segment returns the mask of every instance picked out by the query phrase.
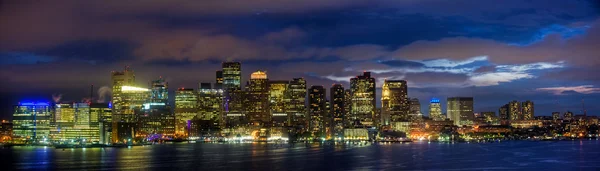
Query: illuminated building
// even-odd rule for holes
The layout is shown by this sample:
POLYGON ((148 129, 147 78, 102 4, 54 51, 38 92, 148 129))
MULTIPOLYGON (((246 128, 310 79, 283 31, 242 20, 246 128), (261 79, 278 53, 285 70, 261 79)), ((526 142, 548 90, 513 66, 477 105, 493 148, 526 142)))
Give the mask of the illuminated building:
POLYGON ((271 117, 269 105, 269 88, 268 79, 266 73, 262 71, 256 71, 251 74, 250 80, 247 84, 246 91, 247 91, 246 98, 246 107, 247 111, 246 115, 250 123, 255 126, 265 126, 271 124, 271 117))
POLYGON ((175 134, 178 136, 187 136, 189 131, 189 126, 188 128, 189 123, 193 118, 197 116, 198 112, 198 97, 197 92, 192 89, 181 88, 176 90, 175 99, 175 107, 174 111, 175 117, 175 134))
POLYGON ((269 99, 270 113, 272 117, 273 126, 278 127, 283 127, 287 125, 288 116, 286 111, 286 107, 287 103, 285 97, 289 85, 289 81, 269 81, 269 99))
POLYGON ((432 120, 437 121, 443 121, 444 119, 442 115, 441 105, 440 100, 436 98, 432 98, 430 101, 429 108, 429 116, 432 120))
POLYGON ((12 140, 13 130, 13 124, 10 122, 6 120, 2 120, 0 124, 0 143, 7 143, 12 140))
POLYGON ((450 118, 453 122, 454 120, 454 124, 459 126, 466 125, 471 125, 474 120, 473 107, 473 98, 471 97, 451 97, 447 99, 447 108, 448 118, 450 118))
POLYGON ((501 121, 505 121, 509 120, 509 106, 510 105, 507 104, 503 105, 503 106, 499 108, 499 117, 501 121))
POLYGON ((560 112, 552 112, 552 117, 554 121, 556 121, 560 119, 560 112))
POLYGON ((171 112, 171 107, 168 103, 162 102, 152 102, 148 103, 144 103, 143 110, 139 113, 137 117, 138 121, 138 127, 136 131, 136 137, 140 137, 148 141, 155 141, 161 139, 173 138, 175 135, 175 118, 171 112))
POLYGON ((351 108, 352 102, 352 93, 350 89, 347 89, 344 91, 345 95, 345 101, 344 105, 345 110, 344 117, 344 128, 350 127, 354 122, 356 120, 351 119, 351 114, 352 106, 351 108))
POLYGON ((122 90, 122 86, 130 86, 134 85, 135 81, 135 76, 133 71, 128 67, 126 67, 124 71, 120 72, 113 71, 111 74, 112 88, 112 97, 113 111, 112 109, 113 114, 124 114, 127 107, 124 103, 122 99, 123 97, 121 96, 122 90))
POLYGON ((325 131, 324 121, 326 112, 326 91, 324 87, 315 85, 309 88, 308 92, 309 114, 310 114, 309 129, 313 136, 319 137, 323 135, 325 131))
POLYGON ((499 121, 497 117, 496 116, 495 112, 491 111, 493 112, 483 112, 481 113, 483 118, 485 118, 485 122, 489 123, 487 124, 497 125, 499 121))
POLYGON ((542 121, 538 120, 512 120, 511 122, 510 120, 510 125, 515 128, 527 128, 538 127, 542 127, 543 125, 542 121))
POLYGON ((38 103, 24 102, 15 106, 13 116, 13 132, 12 136, 13 142, 18 143, 42 143, 48 139, 50 131, 51 109, 49 103, 38 103))
POLYGON ((332 118, 332 123, 333 137, 335 137, 339 138, 343 137, 343 133, 344 125, 345 121, 344 120, 346 112, 346 100, 345 96, 346 94, 344 88, 341 84, 334 84, 330 89, 330 111, 332 118))
POLYGON ((514 120, 523 120, 524 117, 523 116, 521 105, 518 101, 512 101, 508 103, 508 116, 509 120, 513 121, 514 120))
POLYGON ((222 64, 222 71, 223 87, 226 91, 231 89, 235 89, 237 90, 241 89, 241 63, 239 62, 225 62, 223 63, 222 64))
POLYGON ((407 82, 404 80, 385 80, 382 89, 382 96, 381 100, 382 104, 383 125, 386 125, 390 122, 409 121, 409 109, 410 109, 408 100, 407 89, 407 82))
MULTIPOLYGON (((50 138, 56 143, 62 144, 66 143, 77 144, 100 143, 100 126, 98 120, 98 116, 96 112, 92 113, 90 109, 90 105, 87 103, 74 103, 71 105, 61 104, 57 104, 55 110, 56 114, 60 113, 63 116, 68 113, 73 112, 74 120, 57 120, 50 130, 50 138)), ((54 116, 60 116, 59 114, 54 116)))
POLYGON ((522 111, 523 119, 526 120, 530 120, 534 119, 534 103, 531 101, 524 101, 526 102, 522 102, 521 107, 522 107, 522 111))
MULTIPOLYGON (((376 102, 375 95, 376 97, 375 89, 375 78, 371 77, 371 72, 364 72, 363 75, 357 76, 350 79, 350 89, 352 93, 351 98, 351 114, 350 119, 353 121, 359 121, 361 125, 368 126, 374 126, 376 118, 375 119, 376 102)), ((355 123, 353 126, 357 126, 355 123)))
POLYGON ((90 116, 93 118, 97 116, 99 128, 98 127, 99 133, 99 142, 103 144, 108 144, 112 142, 112 115, 111 104, 109 103, 91 103, 90 106, 90 116))
POLYGON ((151 82, 151 102, 162 103, 168 103, 168 83, 161 77, 157 80, 155 80, 151 82))
POLYGON ((416 98, 412 98, 408 100, 409 104, 409 112, 410 120, 413 121, 418 121, 422 120, 422 116, 420 104, 419 100, 416 98))
POLYGON ((211 131, 216 131, 220 129, 220 126, 224 124, 222 119, 223 115, 223 89, 213 88, 210 85, 210 83, 201 83, 198 92, 198 116, 193 123, 199 127, 190 129, 197 132, 196 136, 213 135, 215 133, 211 131), (202 128, 200 130, 197 128, 202 128))
POLYGON ((290 81, 284 98, 287 103, 285 110, 287 114, 290 126, 297 126, 301 129, 305 129, 306 119, 306 101, 307 91, 306 82, 304 78, 295 78, 290 81))
POLYGON ((120 91, 121 101, 120 100, 121 105, 120 109, 117 109, 121 112, 115 113, 114 111, 117 107, 113 104, 113 115, 112 119, 113 123, 113 141, 120 142, 129 142, 133 140, 136 134, 135 131, 137 127, 137 115, 142 112, 145 103, 150 102, 151 93, 150 89, 138 87, 130 86, 122 86, 120 91))
POLYGON ((72 105, 72 103, 58 103, 55 108, 54 111, 54 121, 56 124, 61 123, 74 123, 75 121, 75 110, 72 105))

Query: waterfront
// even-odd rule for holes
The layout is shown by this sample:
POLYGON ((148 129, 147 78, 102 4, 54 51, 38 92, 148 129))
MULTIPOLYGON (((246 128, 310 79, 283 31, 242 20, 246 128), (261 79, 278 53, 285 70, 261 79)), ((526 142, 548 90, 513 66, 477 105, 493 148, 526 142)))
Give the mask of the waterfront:
POLYGON ((429 143, 425 142, 360 145, 353 145, 341 146, 314 144, 309 145, 301 144, 291 145, 257 144, 246 144, 186 143, 145 146, 137 146, 129 148, 89 148, 57 149, 49 147, 16 147, 0 149, 0 153, 2 164, 6 168, 21 170, 121 170, 125 169, 148 170, 304 170, 438 170, 496 170, 529 169, 538 168, 548 170, 595 170, 600 169, 600 140, 574 140, 570 141, 510 141, 498 143, 429 143))

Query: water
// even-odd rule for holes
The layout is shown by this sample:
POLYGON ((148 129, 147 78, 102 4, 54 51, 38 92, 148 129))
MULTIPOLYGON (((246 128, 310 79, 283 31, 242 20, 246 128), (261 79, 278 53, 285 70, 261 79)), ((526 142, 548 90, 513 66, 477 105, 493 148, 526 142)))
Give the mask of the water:
POLYGON ((130 148, 116 148, 58 149, 47 147, 17 147, 0 149, 0 153, 2 168, 34 170, 121 170, 125 169, 146 170, 524 170, 533 169, 556 170, 600 170, 600 140, 577 141, 536 142, 518 141, 495 143, 459 143, 451 144, 435 143, 381 144, 357 146, 307 145, 300 144, 293 146, 286 145, 282 147, 269 144, 188 144, 184 143, 147 146, 138 146, 130 148))

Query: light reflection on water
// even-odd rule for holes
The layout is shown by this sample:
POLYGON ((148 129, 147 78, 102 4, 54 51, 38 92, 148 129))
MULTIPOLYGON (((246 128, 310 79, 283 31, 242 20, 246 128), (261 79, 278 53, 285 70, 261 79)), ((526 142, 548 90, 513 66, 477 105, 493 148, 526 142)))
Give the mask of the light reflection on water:
POLYGON ((589 141, 531 142, 522 141, 478 144, 453 143, 455 144, 439 143, 381 144, 358 146, 342 146, 311 144, 280 145, 266 144, 204 144, 200 143, 188 144, 170 144, 147 146, 138 146, 130 148, 96 148, 74 149, 58 149, 47 147, 17 147, 0 149, 1 162, 3 168, 39 170, 117 170, 124 169, 147 170, 164 170, 303 170, 392 170, 396 169, 407 170, 424 170, 433 169, 456 170, 491 170, 528 169, 539 168, 549 170, 593 170, 600 169, 600 141, 596 140, 589 141))

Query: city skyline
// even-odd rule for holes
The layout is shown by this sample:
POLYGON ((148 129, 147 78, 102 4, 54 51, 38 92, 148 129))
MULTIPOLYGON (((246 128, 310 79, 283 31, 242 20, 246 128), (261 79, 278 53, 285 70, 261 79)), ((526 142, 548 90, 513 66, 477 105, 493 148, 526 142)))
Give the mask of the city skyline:
POLYGON ((248 81, 251 72, 264 69, 274 81, 302 77, 311 85, 341 84, 345 87, 350 87, 349 78, 369 70, 377 80, 376 106, 380 106, 381 88, 384 79, 407 80, 409 97, 420 99, 422 113, 426 113, 429 99, 438 97, 445 112, 447 97, 467 96, 475 99, 475 111, 497 111, 500 106, 512 100, 535 102, 535 115, 550 116, 553 111, 581 113, 583 99, 588 115, 599 115, 600 107, 593 105, 600 102, 599 77, 592 73, 598 72, 599 53, 595 46, 600 38, 599 5, 597 1, 526 1, 512 0, 502 2, 503 7, 492 7, 486 2, 473 1, 447 2, 434 0, 426 1, 374 1, 307 1, 300 5, 283 2, 247 2, 232 6, 224 1, 206 6, 193 2, 148 2, 143 5, 127 5, 116 2, 106 3, 65 1, 59 4, 43 2, 3 2, 0 12, 0 25, 5 26, 0 34, 0 74, 6 79, 0 90, 0 118, 10 119, 14 104, 26 100, 51 100, 54 95, 68 101, 79 101, 89 96, 89 86, 93 84, 97 88, 110 87, 110 79, 105 77, 106 73, 129 66, 137 70, 139 83, 144 85, 161 76, 173 87, 169 92, 170 97, 175 94, 174 87, 197 87, 198 82, 213 82, 222 61, 239 61, 243 63, 241 86, 248 81))

